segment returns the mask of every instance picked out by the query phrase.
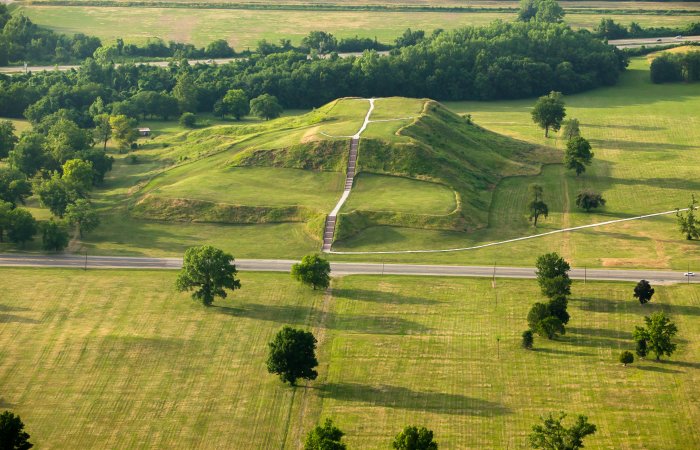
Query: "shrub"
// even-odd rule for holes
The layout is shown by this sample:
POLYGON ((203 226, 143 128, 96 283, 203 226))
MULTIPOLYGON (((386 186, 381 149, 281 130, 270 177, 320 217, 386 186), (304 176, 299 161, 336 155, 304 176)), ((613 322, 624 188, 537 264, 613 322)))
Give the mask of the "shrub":
POLYGON ((620 355, 619 359, 620 363, 622 363, 625 367, 628 363, 629 364, 633 363, 634 359, 634 357, 632 353, 628 351, 623 351, 620 355))
POLYGON ((522 333, 522 347, 526 349, 530 349, 533 347, 534 339, 533 333, 531 330, 527 330, 522 333))
POLYGON ((187 128, 194 128, 196 125, 196 115, 190 112, 186 112, 181 115, 181 116, 179 120, 180 125, 181 125, 187 128))

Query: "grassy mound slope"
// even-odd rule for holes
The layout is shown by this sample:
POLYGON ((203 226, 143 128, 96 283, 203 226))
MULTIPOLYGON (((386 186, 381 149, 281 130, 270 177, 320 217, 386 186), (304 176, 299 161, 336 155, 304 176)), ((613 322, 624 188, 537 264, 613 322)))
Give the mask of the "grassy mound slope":
POLYGON ((459 231, 465 231, 484 227, 487 223, 492 194, 497 183, 505 177, 519 175, 536 175, 541 169, 542 163, 559 162, 560 156, 557 152, 517 141, 485 130, 473 124, 469 120, 455 114, 439 103, 429 100, 424 102, 423 112, 405 126, 398 129, 391 139, 377 138, 376 128, 386 129, 387 122, 372 123, 367 129, 367 137, 361 141, 358 162, 358 171, 400 176, 430 181, 448 186, 457 193, 457 206, 452 213, 445 215, 432 215, 403 212, 401 208, 391 211, 367 211, 357 204, 352 197, 346 212, 339 217, 336 239, 345 239, 370 226, 387 225, 459 231))
MULTIPOLYGON (((330 211, 342 192, 349 146, 349 137, 360 128, 370 105, 365 99, 339 99, 307 114, 262 123, 212 127, 181 134, 171 139, 160 158, 168 166, 134 190, 130 212, 132 218, 176 221, 245 224, 285 222, 303 222, 313 224, 308 232, 319 237, 322 218, 330 211)), ((402 98, 378 99, 360 145, 358 188, 341 215, 336 239, 346 238, 369 226, 383 225, 458 231, 485 227, 493 188, 505 176, 538 174, 542 163, 558 160, 557 153, 483 130, 434 101, 402 98)))

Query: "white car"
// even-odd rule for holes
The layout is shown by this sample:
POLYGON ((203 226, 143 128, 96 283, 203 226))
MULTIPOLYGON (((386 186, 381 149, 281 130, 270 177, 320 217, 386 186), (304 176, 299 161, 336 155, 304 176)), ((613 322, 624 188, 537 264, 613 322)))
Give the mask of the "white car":
POLYGON ((674 38, 676 39, 682 39, 683 36, 681 35, 679 35, 674 38))
POLYGON ((683 275, 686 277, 691 277, 695 276, 695 273, 693 272, 687 272, 683 275))

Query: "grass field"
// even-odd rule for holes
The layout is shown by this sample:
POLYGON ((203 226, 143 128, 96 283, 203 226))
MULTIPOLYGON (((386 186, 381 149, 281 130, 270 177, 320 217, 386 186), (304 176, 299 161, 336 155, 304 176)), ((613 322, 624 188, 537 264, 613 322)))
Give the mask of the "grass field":
POLYGON ((407 423, 431 427, 441 448, 523 448, 528 431, 540 414, 561 410, 588 415, 599 431, 586 441, 587 448, 648 449, 685 449, 698 447, 700 358, 699 290, 686 286, 658 286, 653 302, 642 307, 631 296, 632 284, 575 283, 569 309, 572 316, 566 335, 555 341, 536 340, 534 352, 518 347, 528 307, 540 298, 534 281, 498 280, 495 292, 489 280, 448 278, 346 277, 334 281, 331 297, 299 286, 284 274, 241 273, 242 289, 207 309, 173 290, 175 272, 0 269, 7 283, 0 304, 0 381, 3 387, 0 404, 21 416, 37 448, 299 448, 305 433, 320 420, 330 416, 347 435, 348 448, 386 449, 394 435, 407 423), (287 324, 311 329, 319 340, 319 378, 307 386, 292 389, 265 372, 266 344, 280 327, 287 324), (678 350, 669 361, 638 361, 626 369, 616 362, 620 351, 632 348, 631 332, 646 313, 664 309, 679 326, 678 350))
MULTIPOLYGON (((339 38, 356 36, 376 38, 381 42, 391 43, 407 28, 424 30, 428 33, 437 28, 449 30, 470 25, 485 25, 497 19, 514 20, 515 14, 511 12, 485 12, 463 13, 433 12, 323 11, 242 10, 216 10, 208 9, 75 6, 44 6, 25 4, 16 9, 27 15, 36 23, 62 33, 72 34, 79 32, 96 36, 109 43, 120 37, 128 42, 141 43, 147 39, 155 37, 203 46, 216 39, 225 39, 238 51, 256 48, 258 40, 265 39, 275 43, 282 39, 291 39, 293 44, 298 44, 311 30, 329 31, 339 38)), ((626 24, 634 21, 643 26, 677 26, 700 21, 700 8, 696 15, 634 14, 609 13, 604 16, 626 24)), ((573 27, 594 28, 600 21, 600 13, 580 13, 567 15, 567 20, 573 27)))
MULTIPOLYGON (((153 194, 173 198, 193 198, 199 200, 248 205, 276 206, 310 204, 329 211, 337 201, 338 194, 342 191, 344 178, 342 174, 337 172, 317 172, 293 169, 258 167, 248 168, 229 168, 222 171, 214 177, 206 170, 189 173, 180 182, 154 189, 153 194)), ((179 172, 189 172, 189 167, 183 165, 179 172)))
MULTIPOLYGON (((489 217, 489 228, 470 234, 391 228, 370 229, 350 240, 336 244, 335 250, 376 250, 462 247, 566 227, 686 207, 692 193, 700 194, 700 148, 699 95, 697 86, 683 83, 656 85, 650 83, 647 58, 636 58, 617 86, 566 97, 567 115, 581 120, 582 135, 590 140, 595 156, 593 165, 580 177, 564 172, 560 166, 549 166, 537 177, 515 177, 504 180, 495 191, 489 217), (550 217, 535 230, 528 222, 525 215, 527 184, 537 182, 545 185, 545 199, 550 207, 550 217), (584 213, 574 205, 576 192, 585 186, 600 191, 608 201, 607 206, 598 212, 584 213)), ((376 257, 386 261, 407 260, 477 264, 532 264, 531 255, 539 249, 557 250, 579 266, 686 268, 700 265, 699 243, 682 240, 672 215, 638 222, 631 222, 575 233, 559 235, 461 254, 376 257)), ((467 102, 446 104, 453 110, 471 114, 475 122, 484 127, 520 140, 563 148, 563 143, 555 138, 545 139, 542 132, 531 122, 530 115, 533 100, 500 102, 467 102)))
POLYGON ((343 207, 343 211, 351 211, 355 209, 408 212, 416 214, 448 214, 456 209, 455 193, 448 187, 440 184, 398 177, 361 173, 357 178, 350 197, 343 207))

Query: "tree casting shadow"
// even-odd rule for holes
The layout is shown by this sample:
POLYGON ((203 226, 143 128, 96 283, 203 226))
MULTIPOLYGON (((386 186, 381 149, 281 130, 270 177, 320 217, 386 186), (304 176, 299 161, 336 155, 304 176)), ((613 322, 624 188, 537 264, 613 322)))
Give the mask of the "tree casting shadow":
POLYGON ((403 387, 386 385, 372 386, 356 383, 328 383, 318 388, 322 397, 326 397, 341 401, 358 402, 385 407, 452 414, 482 416, 498 416, 512 413, 510 409, 498 403, 476 398, 455 394, 449 394, 438 392, 420 392, 403 387))

